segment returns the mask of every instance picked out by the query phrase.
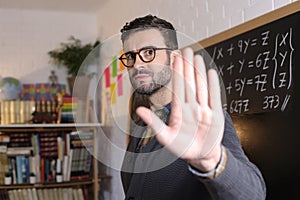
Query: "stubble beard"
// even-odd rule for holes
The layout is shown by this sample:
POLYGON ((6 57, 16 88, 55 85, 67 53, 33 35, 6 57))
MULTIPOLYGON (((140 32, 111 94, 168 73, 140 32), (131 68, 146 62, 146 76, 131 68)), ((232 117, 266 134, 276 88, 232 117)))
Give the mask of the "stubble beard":
POLYGON ((152 81, 149 83, 143 83, 143 81, 140 81, 138 86, 136 83, 135 83, 132 77, 134 77, 134 75, 130 78, 131 80, 132 85, 134 89, 138 94, 145 95, 150 95, 154 93, 160 89, 165 86, 170 82, 172 74, 172 71, 169 65, 164 65, 163 69, 157 73, 155 75, 152 71, 148 70, 144 71, 144 73, 146 73, 152 77, 152 81))

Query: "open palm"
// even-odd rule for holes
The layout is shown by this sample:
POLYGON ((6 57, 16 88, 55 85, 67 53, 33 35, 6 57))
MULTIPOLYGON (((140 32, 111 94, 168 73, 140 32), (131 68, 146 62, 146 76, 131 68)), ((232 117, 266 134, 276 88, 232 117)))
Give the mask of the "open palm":
POLYGON ((166 125, 149 109, 142 107, 137 108, 137 113, 150 128, 155 132, 157 140, 164 146, 177 156, 188 161, 192 162, 204 160, 214 156, 216 152, 220 152, 220 146, 224 128, 224 116, 222 108, 220 92, 220 86, 218 76, 216 70, 212 69, 207 71, 203 59, 200 55, 194 55, 190 48, 187 48, 182 51, 182 56, 177 54, 173 66, 172 90, 173 94, 171 108, 171 113, 168 126, 166 125))

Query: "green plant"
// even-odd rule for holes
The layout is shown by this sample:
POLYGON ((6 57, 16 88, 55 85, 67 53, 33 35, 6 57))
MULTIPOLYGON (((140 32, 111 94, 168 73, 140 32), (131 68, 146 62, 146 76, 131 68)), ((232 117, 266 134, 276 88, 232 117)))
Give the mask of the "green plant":
POLYGON ((58 65, 58 67, 63 66, 67 68, 67 71, 68 75, 74 76, 79 75, 84 75, 84 70, 80 69, 81 65, 90 52, 92 51, 95 46, 99 44, 97 40, 94 45, 90 44, 92 43, 82 44, 81 40, 74 37, 75 36, 71 36, 68 40, 68 42, 64 42, 60 43, 60 48, 49 51, 48 54, 53 62, 53 63, 58 65))

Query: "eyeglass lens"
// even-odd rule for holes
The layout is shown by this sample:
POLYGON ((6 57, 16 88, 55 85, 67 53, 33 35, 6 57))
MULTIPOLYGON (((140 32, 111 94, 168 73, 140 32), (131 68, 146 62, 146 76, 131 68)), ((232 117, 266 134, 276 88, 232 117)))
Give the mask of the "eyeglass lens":
POLYGON ((123 64, 128 67, 132 67, 134 64, 136 60, 136 55, 138 54, 140 59, 144 62, 151 62, 155 57, 155 49, 153 48, 149 48, 145 49, 141 49, 140 51, 136 52, 130 52, 126 53, 122 59, 123 64))

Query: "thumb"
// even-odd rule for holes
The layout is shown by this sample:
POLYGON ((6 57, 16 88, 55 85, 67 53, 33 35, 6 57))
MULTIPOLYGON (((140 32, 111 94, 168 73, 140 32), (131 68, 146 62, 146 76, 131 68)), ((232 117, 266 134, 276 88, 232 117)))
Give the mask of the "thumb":
POLYGON ((136 112, 141 119, 157 134, 161 132, 162 132, 166 125, 165 124, 158 116, 156 116, 154 112, 153 112, 149 109, 145 107, 138 107, 136 111, 136 112))

